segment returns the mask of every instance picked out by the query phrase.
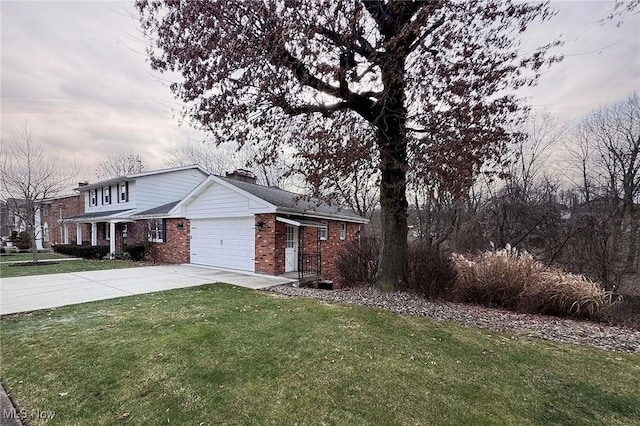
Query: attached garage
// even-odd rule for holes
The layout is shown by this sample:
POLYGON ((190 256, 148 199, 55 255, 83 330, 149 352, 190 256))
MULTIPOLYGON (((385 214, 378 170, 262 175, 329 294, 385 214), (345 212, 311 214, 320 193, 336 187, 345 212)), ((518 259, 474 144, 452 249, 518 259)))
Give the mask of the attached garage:
POLYGON ((253 272, 255 268, 254 262, 255 256, 255 243, 254 216, 249 217, 235 218, 197 219, 191 219, 191 263, 253 272))

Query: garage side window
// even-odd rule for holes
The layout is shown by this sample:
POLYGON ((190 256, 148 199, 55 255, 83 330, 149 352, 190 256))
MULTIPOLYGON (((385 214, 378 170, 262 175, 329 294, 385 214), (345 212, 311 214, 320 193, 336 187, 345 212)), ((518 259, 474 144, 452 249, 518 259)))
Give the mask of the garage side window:
POLYGON ((148 241, 157 242, 166 242, 166 219, 156 219, 148 221, 148 241))
POLYGON ((320 228, 319 229, 319 239, 323 241, 326 240, 327 240, 328 234, 328 226, 327 222, 325 222, 325 226, 320 228))

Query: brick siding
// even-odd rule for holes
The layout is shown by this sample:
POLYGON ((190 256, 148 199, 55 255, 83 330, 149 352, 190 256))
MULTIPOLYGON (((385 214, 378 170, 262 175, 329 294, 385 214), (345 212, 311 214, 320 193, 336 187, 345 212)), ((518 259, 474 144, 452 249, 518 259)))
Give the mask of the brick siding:
MULTIPOLYGON (((276 221, 276 214, 261 214, 256 216, 256 222, 263 222, 263 229, 256 228, 256 248, 255 271, 275 275, 283 274, 285 270, 285 252, 286 224, 276 221)), ((339 252, 345 244, 358 238, 359 224, 332 220, 327 222, 328 228, 328 239, 320 242, 320 250, 322 262, 322 277, 334 281, 334 288, 340 288, 340 281, 335 264, 339 252), (340 229, 341 223, 346 223, 347 228, 346 239, 340 239, 340 229)), ((298 231, 302 233, 302 250, 306 253, 317 253, 319 228, 303 227, 298 231)))
MULTIPOLYGON (((64 197, 52 199, 43 206, 41 221, 43 227, 46 222, 49 230, 49 241, 44 241, 45 246, 52 244, 59 244, 64 243, 64 234, 63 225, 58 222, 61 217, 66 218, 84 214, 84 197, 79 194, 69 197, 64 197)), ((69 243, 76 243, 76 228, 75 224, 68 224, 69 236, 69 243)), ((83 235, 88 235, 88 227, 82 229, 83 235)))
POLYGON ((151 252, 151 256, 154 262, 168 264, 181 264, 190 262, 190 222, 186 219, 180 218, 178 219, 166 219, 166 235, 165 242, 153 243, 151 252))

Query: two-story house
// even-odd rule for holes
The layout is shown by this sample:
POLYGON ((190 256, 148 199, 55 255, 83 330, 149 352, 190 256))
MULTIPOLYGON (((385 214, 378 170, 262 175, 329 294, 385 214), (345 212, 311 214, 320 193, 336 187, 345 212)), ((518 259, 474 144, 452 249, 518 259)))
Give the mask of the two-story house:
POLYGON ((190 166, 146 172, 112 179, 75 188, 85 197, 85 213, 63 220, 64 226, 76 226, 76 242, 94 245, 109 245, 112 254, 122 251, 125 245, 145 241, 152 241, 154 260, 165 263, 188 263, 276 275, 297 271, 299 276, 312 275, 337 280, 335 260, 341 247, 358 237, 360 228, 367 220, 350 211, 274 187, 259 185, 251 172, 238 170, 223 177, 208 174, 198 166, 190 166))
MULTIPOLYGON (((65 226, 76 226, 76 243, 80 245, 86 240, 92 245, 109 245, 111 254, 123 251, 125 245, 142 241, 148 238, 154 241, 164 242, 166 222, 153 215, 149 216, 148 211, 158 211, 159 207, 175 204, 187 195, 206 178, 209 174, 197 166, 182 167, 138 173, 80 186, 76 190, 80 192, 84 199, 84 213, 64 219, 65 226), (148 220, 141 220, 137 215, 144 215, 148 220)), ((66 236, 69 231, 63 231, 66 236)))

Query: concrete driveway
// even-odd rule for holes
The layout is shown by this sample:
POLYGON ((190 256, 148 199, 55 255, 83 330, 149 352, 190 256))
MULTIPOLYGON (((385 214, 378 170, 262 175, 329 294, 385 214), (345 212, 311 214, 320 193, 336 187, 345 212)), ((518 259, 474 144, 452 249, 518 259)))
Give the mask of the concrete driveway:
POLYGON ((94 301, 201 285, 209 283, 222 282, 249 288, 258 289, 292 282, 291 278, 285 278, 223 270, 214 268, 189 265, 162 265, 145 267, 32 276, 0 279, 0 315, 44 309, 94 301))

